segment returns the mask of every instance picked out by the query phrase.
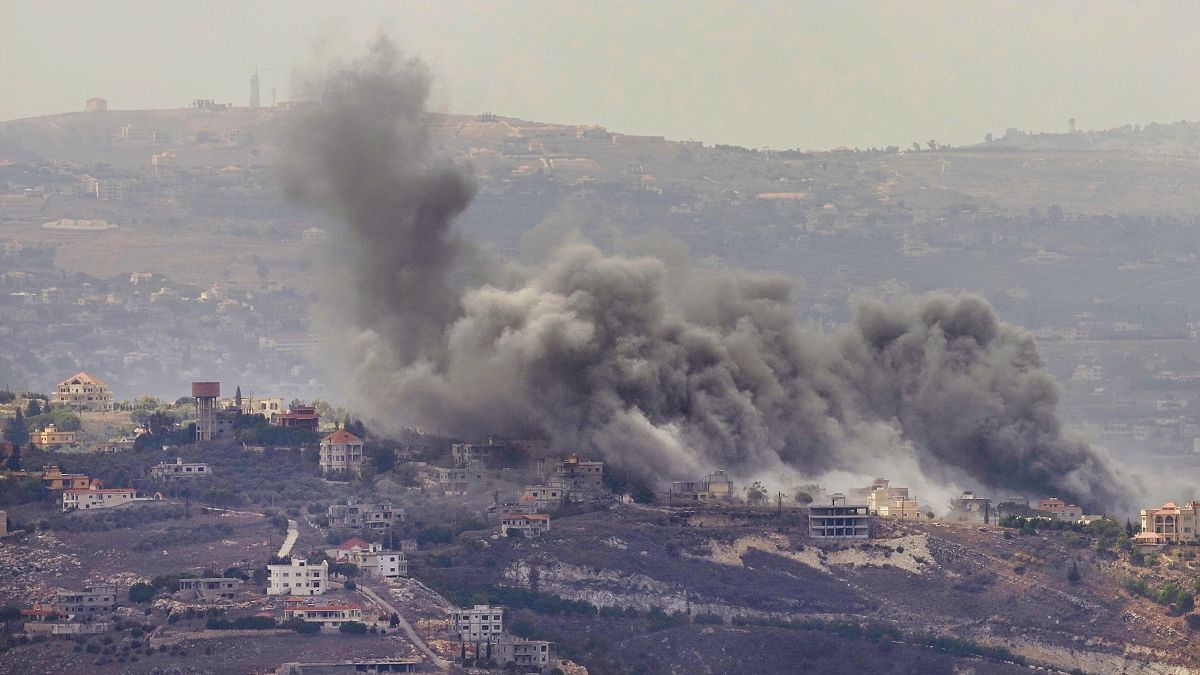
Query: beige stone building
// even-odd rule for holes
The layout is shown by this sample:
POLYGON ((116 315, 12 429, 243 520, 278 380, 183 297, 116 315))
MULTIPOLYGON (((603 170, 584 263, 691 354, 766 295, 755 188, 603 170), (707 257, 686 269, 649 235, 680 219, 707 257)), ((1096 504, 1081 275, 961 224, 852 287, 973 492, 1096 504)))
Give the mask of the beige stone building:
POLYGON ((41 448, 52 448, 70 445, 74 445, 77 441, 77 432, 71 431, 62 431, 57 429, 55 425, 51 424, 40 431, 30 432, 30 441, 34 444, 41 448))
POLYGON ((324 437, 320 443, 320 468, 323 473, 338 471, 344 471, 356 475, 361 474, 363 459, 363 440, 342 428, 324 437))
POLYGON ((1188 543, 1197 541, 1197 523, 1200 518, 1200 502, 1192 501, 1181 507, 1172 502, 1168 502, 1158 508, 1144 509, 1140 511, 1141 533, 1134 538, 1140 544, 1155 544, 1162 545, 1188 543))
POLYGON ((80 372, 64 381, 60 382, 50 401, 57 406, 65 406, 80 411, 103 412, 109 412, 113 410, 113 397, 106 384, 100 380, 84 372, 80 372))
POLYGON ((909 488, 891 486, 889 479, 877 478, 870 487, 851 489, 848 499, 856 504, 865 501, 870 514, 885 517, 912 519, 919 519, 921 515, 918 501, 909 495, 909 488))

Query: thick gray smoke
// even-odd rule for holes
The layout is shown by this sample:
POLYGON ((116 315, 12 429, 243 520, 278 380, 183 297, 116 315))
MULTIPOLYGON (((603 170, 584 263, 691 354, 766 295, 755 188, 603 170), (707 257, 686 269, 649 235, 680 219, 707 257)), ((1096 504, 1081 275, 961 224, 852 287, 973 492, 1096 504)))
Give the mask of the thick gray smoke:
POLYGON ((716 465, 746 476, 788 468, 810 477, 830 471, 874 472, 899 462, 913 462, 928 477, 1073 499, 1094 507, 1118 508, 1128 504, 1123 482, 1100 453, 1066 436, 1056 412, 1058 393, 1029 336, 1000 322, 985 301, 972 295, 932 295, 901 307, 861 301, 853 323, 834 336, 811 334, 797 327, 788 282, 776 277, 699 269, 650 257, 610 257, 584 241, 565 245, 536 270, 509 269, 472 281, 463 272, 466 251, 452 222, 474 194, 468 174, 438 158, 425 120, 429 78, 424 68, 381 41, 362 60, 336 69, 319 83, 322 101, 300 124, 288 169, 293 195, 325 209, 344 224, 331 268, 330 295, 321 324, 340 358, 351 406, 378 430, 416 424, 465 436, 543 437, 561 445, 601 453, 607 460, 661 479, 696 475, 716 465))

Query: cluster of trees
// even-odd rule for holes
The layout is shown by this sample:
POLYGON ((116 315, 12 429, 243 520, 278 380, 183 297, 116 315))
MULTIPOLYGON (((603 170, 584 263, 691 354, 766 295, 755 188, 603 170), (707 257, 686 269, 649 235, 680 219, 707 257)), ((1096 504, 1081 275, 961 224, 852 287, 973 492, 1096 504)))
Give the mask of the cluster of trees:
POLYGON ((1133 594, 1142 596, 1168 608, 1168 613, 1173 616, 1179 616, 1195 609, 1195 595, 1200 592, 1200 580, 1196 580, 1190 590, 1181 586, 1175 581, 1168 581, 1157 587, 1151 585, 1147 579, 1136 577, 1127 577, 1121 585, 1127 591, 1133 594))
POLYGON ((1093 548, 1100 553, 1119 551, 1127 551, 1136 556, 1137 552, 1133 550, 1132 538, 1136 528, 1128 520, 1124 526, 1112 519, 1104 518, 1085 524, 1058 520, 1048 516, 1032 516, 1010 515, 1001 517, 998 522, 1002 527, 1016 529, 1021 536, 1034 536, 1040 531, 1052 530, 1057 531, 1066 531, 1090 536, 1094 539, 1093 548))

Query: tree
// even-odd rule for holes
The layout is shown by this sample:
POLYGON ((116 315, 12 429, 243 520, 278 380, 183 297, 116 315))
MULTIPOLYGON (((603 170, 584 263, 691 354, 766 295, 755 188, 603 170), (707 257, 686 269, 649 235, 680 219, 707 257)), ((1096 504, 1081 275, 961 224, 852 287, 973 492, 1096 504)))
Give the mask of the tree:
POLYGON ((24 416, 20 408, 18 407, 13 418, 9 420, 5 428, 4 436, 4 440, 10 443, 14 446, 22 446, 27 444, 30 439, 26 425, 24 416))
POLYGON ((747 502, 751 504, 760 504, 765 502, 768 496, 768 492, 761 482, 757 481, 743 489, 746 495, 747 502))
POLYGON ((28 403, 25 415, 28 417, 34 417, 42 414, 42 408, 39 400, 35 398, 31 398, 28 403))
POLYGON ((241 388, 240 390, 240 385, 237 385, 235 392, 235 406, 237 411, 241 412, 243 402, 241 388))
POLYGON ((149 583, 139 582, 132 585, 129 589, 129 601, 140 604, 148 602, 153 599, 156 591, 155 587, 149 583))
POLYGON ((1058 204, 1051 204, 1047 209, 1047 215, 1051 222, 1055 224, 1059 223, 1062 219, 1064 215, 1063 209, 1058 204))
POLYGON ((21 449, 19 445, 14 444, 6 463, 7 469, 11 471, 20 471, 22 467, 21 456, 21 449))
POLYGON ((992 133, 988 132, 989 133, 986 133, 984 138, 985 142, 989 143, 993 142, 993 137, 992 133))
POLYGON ((802 504, 811 504, 815 499, 807 492, 801 490, 796 493, 795 498, 795 502, 802 504))
POLYGON ((1077 585, 1081 580, 1081 576, 1076 562, 1073 562, 1071 567, 1068 573, 1068 581, 1073 585, 1077 585))

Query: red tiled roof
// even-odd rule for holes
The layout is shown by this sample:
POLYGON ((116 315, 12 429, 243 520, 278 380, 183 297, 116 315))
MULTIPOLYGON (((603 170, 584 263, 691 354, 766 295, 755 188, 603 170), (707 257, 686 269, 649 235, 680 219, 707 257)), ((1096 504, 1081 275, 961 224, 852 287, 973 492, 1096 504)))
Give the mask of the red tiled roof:
POLYGON ((510 520, 521 519, 537 521, 549 521, 550 519, 549 515, 543 514, 512 514, 504 517, 510 520))
POLYGON ((77 382, 80 384, 103 385, 101 381, 97 379, 85 372, 81 371, 75 375, 61 382, 59 386, 63 386, 77 382))
POLYGON ((340 429, 332 433, 322 439, 323 442, 327 441, 330 443, 341 444, 352 443, 359 444, 363 443, 362 439, 354 435, 343 429, 340 429))
POLYGON ((350 551, 353 547, 358 546, 359 548, 364 550, 369 549, 370 545, 369 543, 357 537, 353 537, 339 544, 336 550, 343 551, 350 551))

